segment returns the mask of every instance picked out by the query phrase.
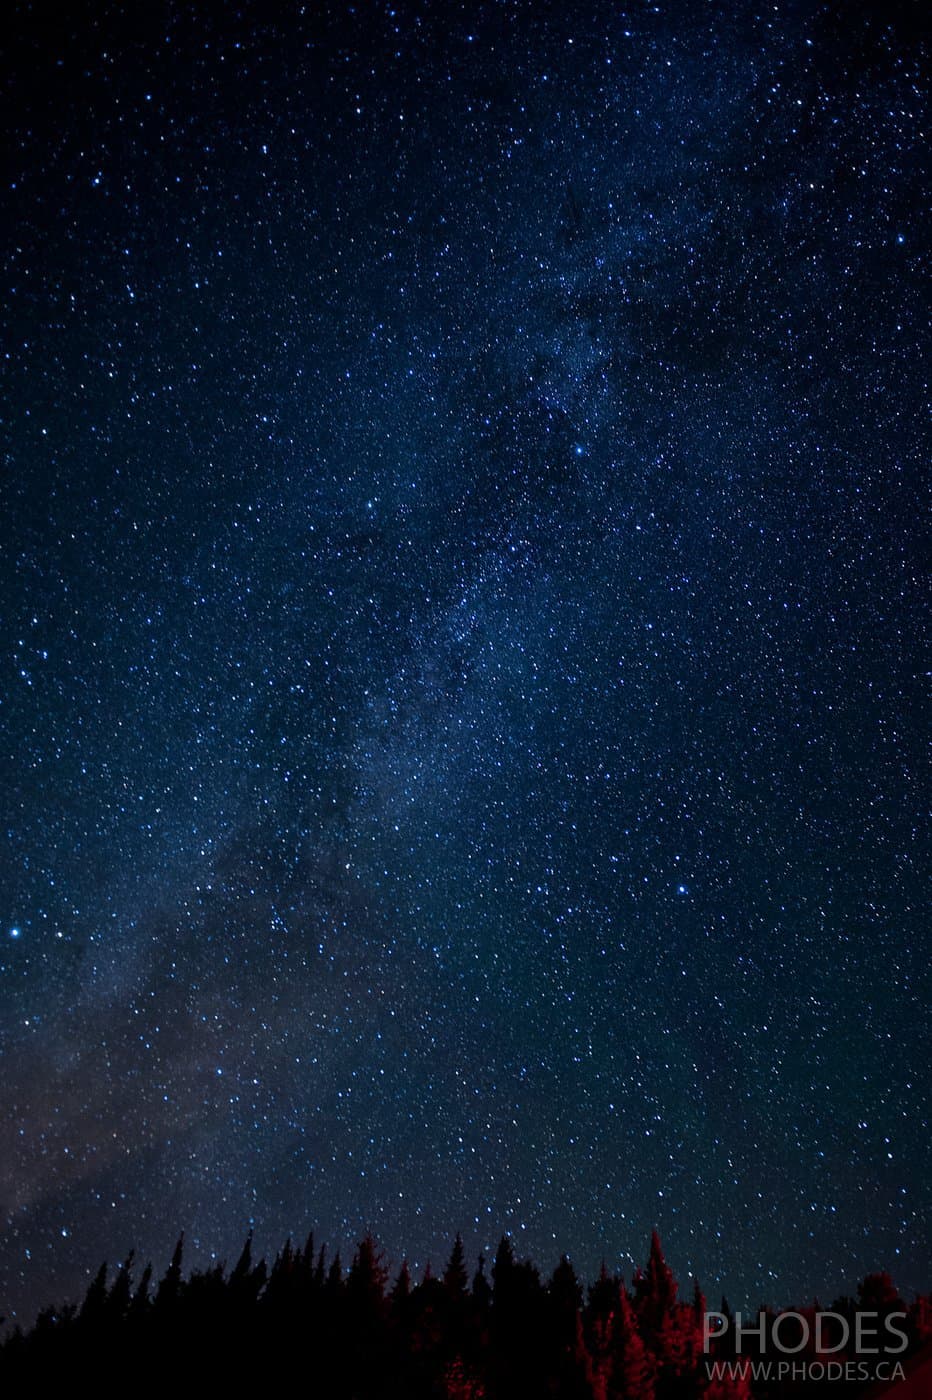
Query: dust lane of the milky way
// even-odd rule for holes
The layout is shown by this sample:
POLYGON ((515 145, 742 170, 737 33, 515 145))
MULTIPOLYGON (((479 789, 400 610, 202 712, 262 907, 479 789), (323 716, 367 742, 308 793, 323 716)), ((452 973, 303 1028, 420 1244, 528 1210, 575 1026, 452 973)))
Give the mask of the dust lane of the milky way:
POLYGON ((309 1229, 345 1250, 370 1227, 390 1259, 439 1260, 459 1228, 472 1256, 511 1230, 518 1250, 548 1265, 566 1249, 582 1274, 640 1259, 655 1224, 674 1269, 737 1301, 835 1295, 870 1269, 888 1268, 902 1290, 926 1286, 928 943, 922 920, 920 793, 922 341, 923 52, 913 9, 889 4, 391 5, 12 7, 3 61, 2 894, 0 958, 0 1312, 25 1318, 44 1302, 78 1296, 103 1257, 165 1260, 183 1227, 191 1264, 234 1255, 250 1225, 264 1250, 309 1229))

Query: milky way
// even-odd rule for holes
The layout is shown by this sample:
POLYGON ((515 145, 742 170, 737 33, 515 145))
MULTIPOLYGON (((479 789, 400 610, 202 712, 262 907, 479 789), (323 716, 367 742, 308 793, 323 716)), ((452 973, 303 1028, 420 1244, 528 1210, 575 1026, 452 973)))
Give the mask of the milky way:
POLYGON ((16 5, 3 57, 2 783, 4 818, 0 963, 0 1313, 78 1294, 102 1258, 165 1257, 185 1227, 192 1261, 233 1255, 250 1225, 264 1250, 309 1229, 345 1250, 370 1226, 391 1260, 437 1261, 459 1228, 472 1255, 510 1229, 520 1253, 629 1270, 656 1224, 674 1269, 739 1302, 831 1295, 881 1266, 906 1290, 926 1285, 928 944, 922 912, 921 590, 923 78, 911 9, 888 5, 399 4, 329 7, 113 7, 68 18, 16 5))

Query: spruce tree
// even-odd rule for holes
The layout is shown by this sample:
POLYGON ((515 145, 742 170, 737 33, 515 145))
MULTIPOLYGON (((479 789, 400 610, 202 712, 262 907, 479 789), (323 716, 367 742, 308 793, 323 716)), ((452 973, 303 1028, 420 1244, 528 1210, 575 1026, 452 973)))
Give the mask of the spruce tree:
POLYGON ((652 1400, 654 1393, 654 1368, 651 1356, 639 1332, 636 1314, 623 1282, 618 1289, 617 1306, 611 1340, 611 1364, 608 1394, 611 1400, 652 1400))
POLYGON ((181 1277, 184 1241, 184 1232, 182 1232, 177 1242, 168 1268, 164 1276, 159 1283, 155 1299, 155 1305, 160 1312, 170 1309, 177 1303, 181 1289, 181 1277))
POLYGON ((103 1262, 88 1289, 81 1307, 79 1315, 79 1321, 82 1325, 97 1324, 101 1322, 105 1315, 108 1292, 107 1283, 107 1263, 103 1262))
POLYGON ((492 1295, 492 1290, 485 1272, 485 1254, 479 1253, 477 1268, 472 1281, 472 1295, 475 1306, 480 1316, 484 1316, 488 1311, 491 1305, 492 1295))
POLYGON ((658 1331, 665 1317, 671 1313, 676 1303, 677 1287, 674 1277, 664 1258, 658 1233, 653 1229, 646 1273, 638 1279, 637 1286, 636 1306, 640 1321, 648 1339, 658 1331))
POLYGON ((411 1290, 411 1281, 408 1261, 404 1259, 390 1294, 390 1298, 393 1308, 400 1308, 410 1296, 411 1290))
POLYGON ((515 1273, 515 1263, 513 1247, 509 1236, 503 1235, 500 1241, 492 1268, 492 1295, 493 1305, 497 1307, 508 1300, 515 1273))
POLYGON ((443 1280, 444 1285, 451 1297, 458 1299, 464 1297, 467 1291, 468 1281, 463 1243, 461 1235, 457 1233, 450 1257, 444 1273, 443 1280))

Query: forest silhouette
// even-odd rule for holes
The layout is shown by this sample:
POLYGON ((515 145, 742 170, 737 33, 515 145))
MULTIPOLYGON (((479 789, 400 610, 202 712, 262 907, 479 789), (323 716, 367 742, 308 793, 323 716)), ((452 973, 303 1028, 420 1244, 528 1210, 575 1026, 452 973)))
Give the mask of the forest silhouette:
MULTIPOLYGON (((752 1375, 751 1361, 766 1354, 777 1312, 763 1308, 762 1342, 736 1352, 733 1313, 722 1299, 723 1331, 704 1351, 703 1325, 707 1306, 698 1282, 684 1301, 654 1231, 645 1269, 637 1269, 629 1283, 605 1268, 587 1289, 565 1255, 546 1282, 533 1262, 516 1258, 511 1238, 503 1237, 490 1268, 482 1255, 472 1276, 458 1235, 442 1275, 413 1280, 406 1262, 392 1279, 372 1236, 360 1242, 348 1270, 311 1236, 301 1248, 287 1242, 270 1265, 255 1259, 251 1235, 231 1271, 222 1264, 184 1274, 184 1237, 180 1237, 165 1274, 156 1283, 150 1264, 136 1278, 132 1253, 115 1271, 102 1264, 80 1305, 44 1309, 30 1330, 13 1330, 0 1347, 0 1395, 47 1375, 69 1380, 118 1379, 121 1386, 184 1384, 200 1377, 214 1384, 270 1384, 290 1377, 300 1394, 321 1400, 681 1400, 747 1400, 751 1397, 880 1394, 885 1388, 861 1379, 784 1378, 766 1381, 752 1375)), ((903 1302, 887 1273, 875 1273, 830 1306, 855 1338, 858 1313, 882 1318, 900 1312, 908 1347, 894 1359, 908 1367, 932 1345, 932 1295, 903 1302)), ((809 1344, 792 1356, 797 1363, 829 1358, 812 1350, 813 1327, 809 1344)), ((799 1333, 821 1304, 797 1308, 799 1333)), ((850 1347, 832 1351, 831 1360, 842 1364, 858 1357, 850 1347)))

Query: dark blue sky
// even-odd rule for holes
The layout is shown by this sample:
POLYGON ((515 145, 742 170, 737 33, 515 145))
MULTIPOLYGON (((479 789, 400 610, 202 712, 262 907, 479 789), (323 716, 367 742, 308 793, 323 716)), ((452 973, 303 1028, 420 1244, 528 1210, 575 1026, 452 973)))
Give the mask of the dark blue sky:
POLYGON ((657 1224, 673 1267, 739 1303, 829 1297, 886 1266, 905 1291, 927 1285, 928 963, 921 875, 921 619, 923 71, 909 6, 430 4, 320 7, 117 7, 64 19, 41 6, 14 5, 3 61, 2 755, 4 807, 0 965, 0 1311, 23 1311, 84 1288, 88 1271, 135 1248, 160 1266, 184 1226, 194 1260, 233 1255, 250 1224, 265 1250, 309 1229, 345 1249, 370 1226, 391 1259, 440 1260, 458 1228, 472 1254, 511 1229, 519 1252, 630 1269, 657 1224))

